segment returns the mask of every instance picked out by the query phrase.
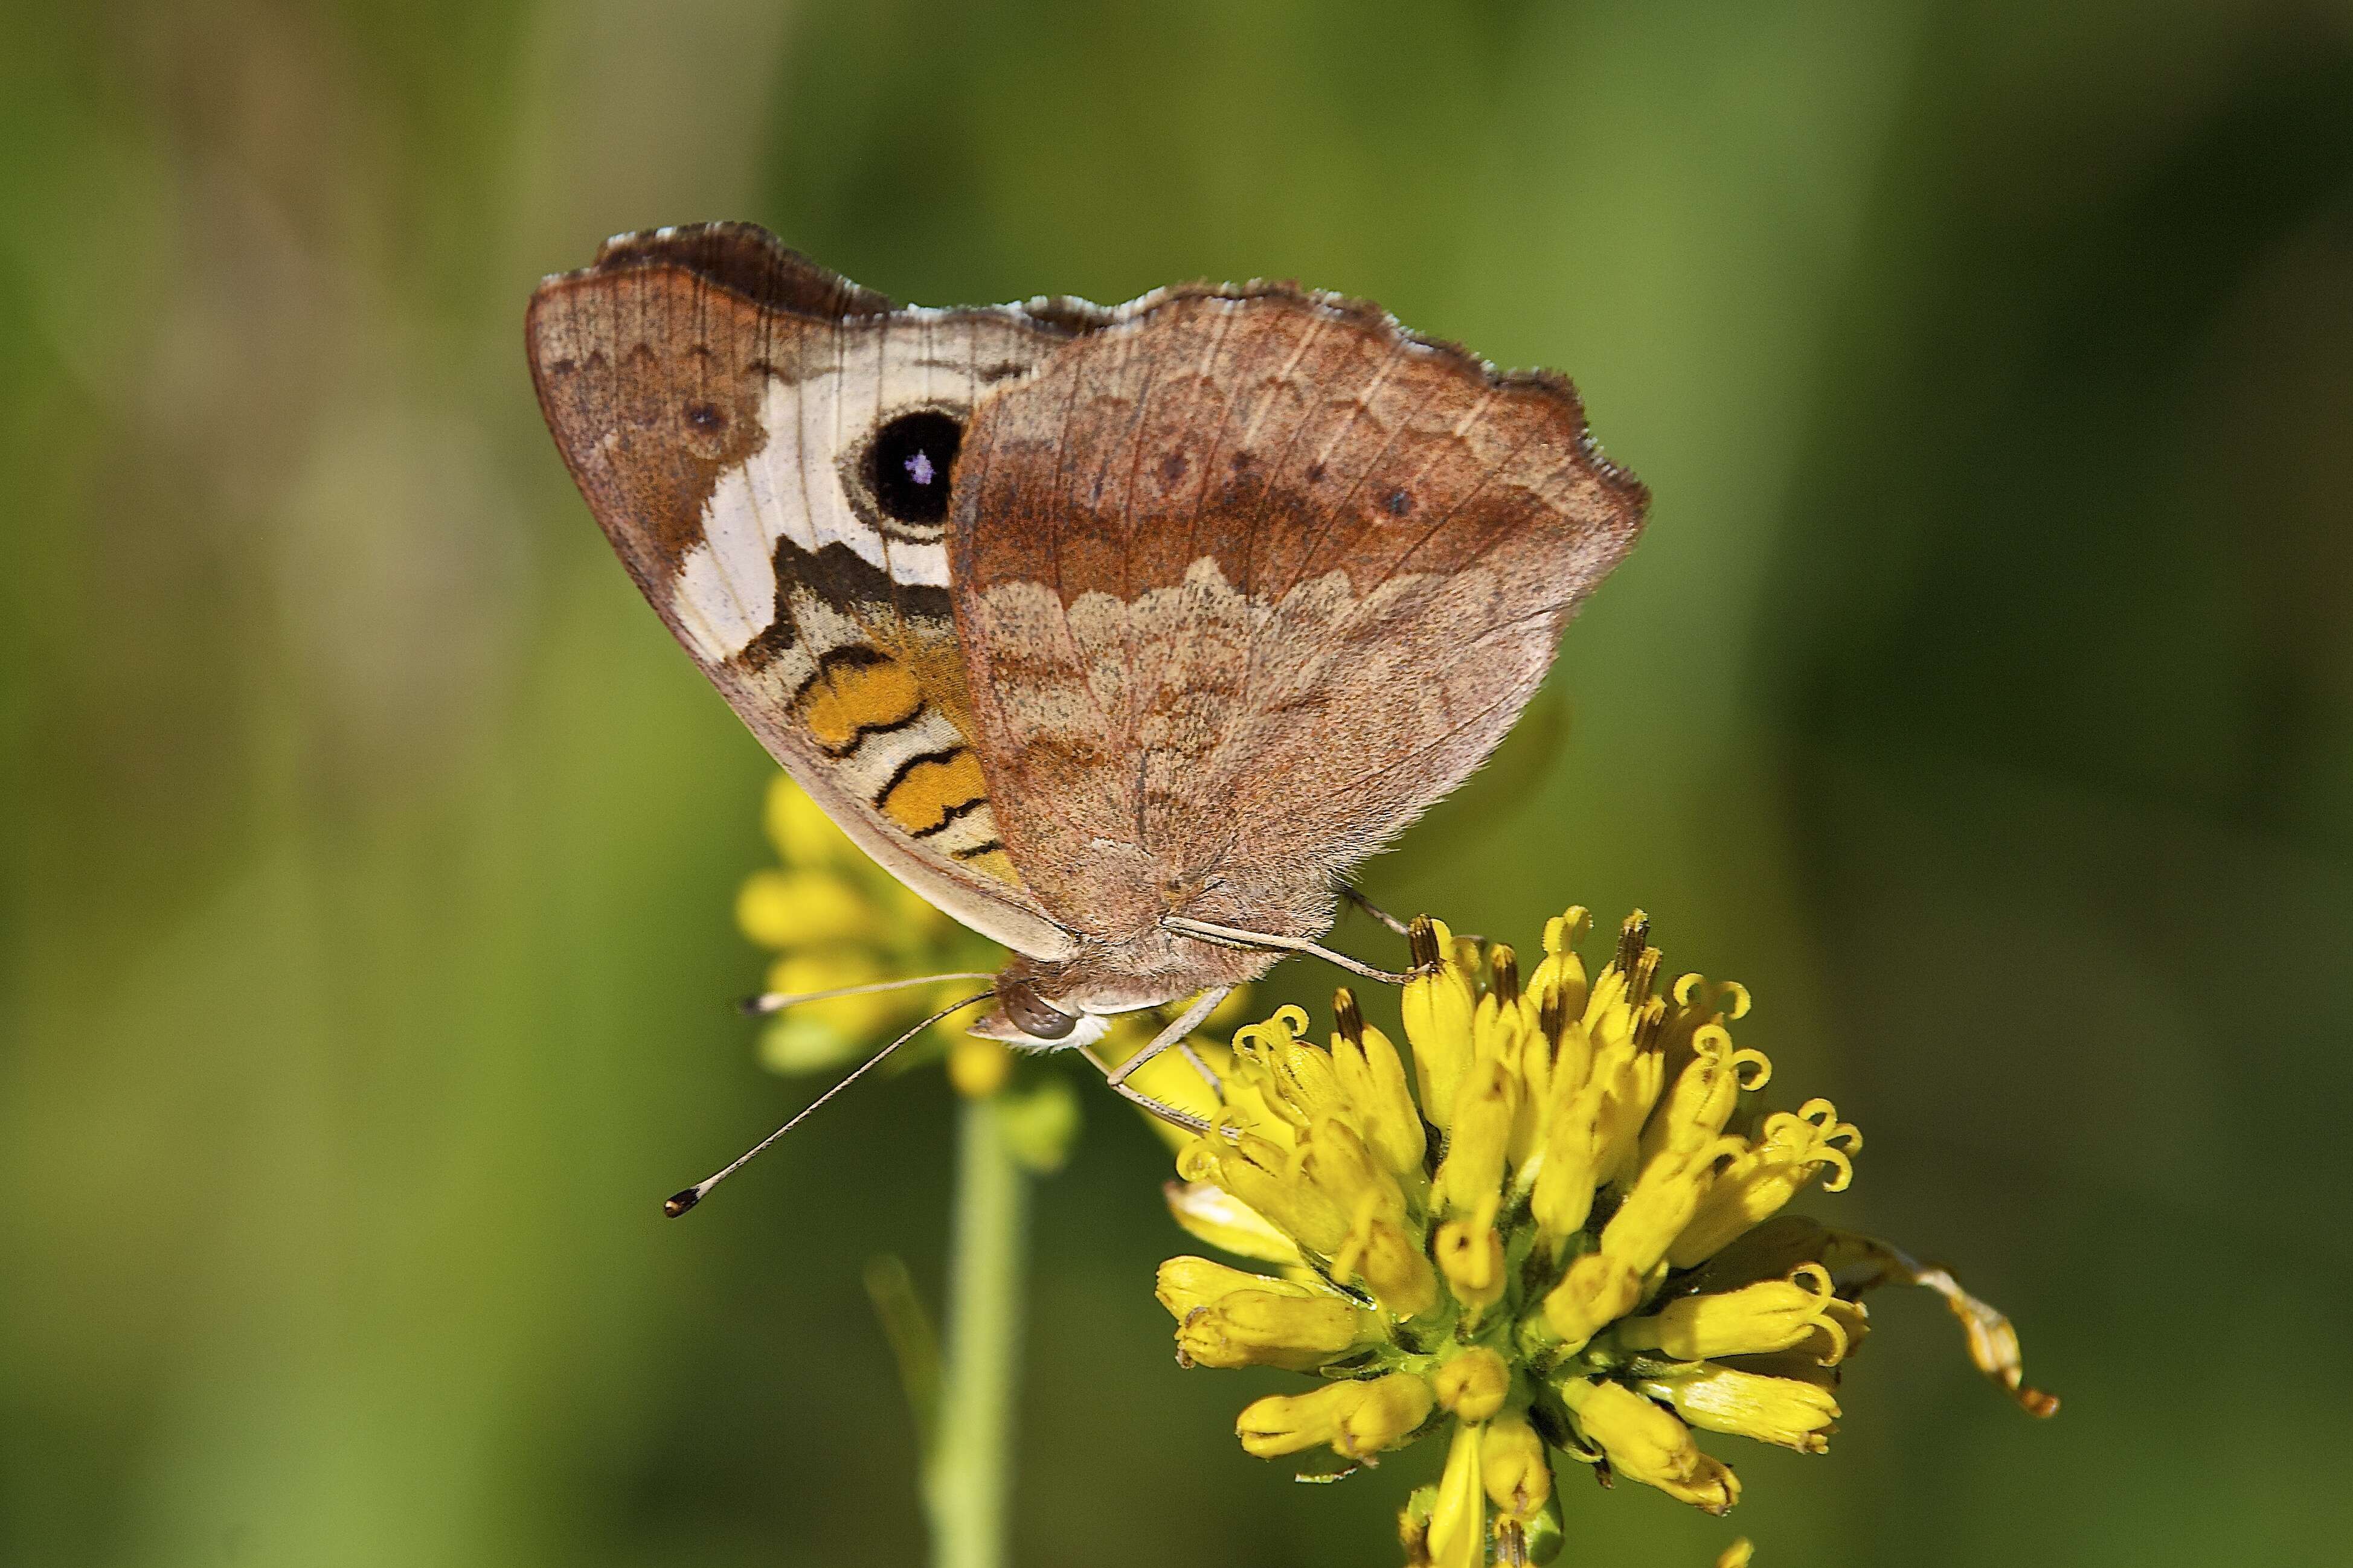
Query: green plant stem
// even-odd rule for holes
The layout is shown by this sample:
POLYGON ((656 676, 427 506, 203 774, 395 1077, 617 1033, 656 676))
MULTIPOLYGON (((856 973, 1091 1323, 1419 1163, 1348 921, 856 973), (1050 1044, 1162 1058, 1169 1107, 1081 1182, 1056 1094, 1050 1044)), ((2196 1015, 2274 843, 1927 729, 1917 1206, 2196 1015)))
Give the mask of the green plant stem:
POLYGON ((1021 1344, 1029 1178, 1008 1148, 996 1103, 987 1099, 966 1100, 961 1109, 958 1167, 952 1229, 945 1367, 935 1440, 926 1468, 924 1492, 936 1568, 1003 1568, 1012 1471, 1013 1422, 1021 1344))

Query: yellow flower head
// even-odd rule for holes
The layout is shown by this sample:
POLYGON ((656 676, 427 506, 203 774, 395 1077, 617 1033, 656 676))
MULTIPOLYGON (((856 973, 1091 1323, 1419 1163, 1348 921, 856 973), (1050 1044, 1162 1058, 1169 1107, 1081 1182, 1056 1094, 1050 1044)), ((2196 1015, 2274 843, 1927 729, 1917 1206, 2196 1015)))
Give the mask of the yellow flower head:
POLYGON ((1831 1387, 1865 1331, 1862 1292, 1883 1282, 1918 1283, 1942 1292, 1964 1324, 1977 1363, 2037 1415, 2056 1404, 2023 1384, 2008 1320, 1891 1247, 1778 1211, 1807 1187, 1845 1188, 1862 1140, 1826 1100, 1777 1113, 1758 1103, 1771 1064, 1730 1034, 1750 1005, 1745 990, 1687 974, 1660 992, 1660 956, 1640 913, 1625 922, 1608 964, 1591 973, 1575 949, 1591 922, 1573 909, 1546 927, 1543 958, 1524 986, 1513 950, 1462 942, 1429 920, 1411 928, 1416 972, 1402 998, 1410 1063, 1342 991, 1327 1049, 1295 1006, 1239 1032, 1205 1132, 1180 1147, 1171 1210, 1195 1237, 1284 1272, 1274 1279, 1187 1257, 1163 1266, 1160 1286, 1185 1365, 1270 1365, 1321 1374, 1324 1388, 1253 1403, 1237 1426, 1247 1451, 1268 1458, 1326 1447, 1356 1464, 1442 1427, 1451 1430, 1443 1478, 1410 1499, 1399 1527, 1411 1563, 1471 1565, 1545 1562, 1561 1544, 1554 1468, 1563 1455, 1721 1514, 1739 1499, 1739 1478, 1700 1447, 1694 1429, 1822 1452, 1840 1412, 1831 1387))

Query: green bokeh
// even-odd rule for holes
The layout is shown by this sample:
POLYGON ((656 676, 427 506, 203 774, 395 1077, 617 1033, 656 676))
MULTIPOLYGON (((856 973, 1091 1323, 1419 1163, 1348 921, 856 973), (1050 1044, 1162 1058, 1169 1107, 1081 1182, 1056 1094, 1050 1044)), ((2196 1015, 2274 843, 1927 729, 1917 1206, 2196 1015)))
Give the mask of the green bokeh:
MULTIPOLYGON (((0 997, 0 1562, 35 1565, 844 1564, 921 1558, 911 1429, 859 1277, 878 1247, 902 1251, 935 1298, 950 1160, 947 1091, 928 1073, 859 1092, 686 1224, 655 1205, 797 1103, 723 1005, 759 973, 729 921, 769 765, 641 605, 587 518, 536 417, 519 342, 529 288, 623 227, 744 216, 883 290, 939 304, 1065 290, 1113 300, 1181 277, 1290 276, 1378 299, 1419 329, 1577 376, 1602 439, 1657 495, 1651 534, 1571 633, 1546 699, 1495 765, 1370 872, 1377 897, 1526 940, 1562 902, 1651 909, 1671 963, 1745 978, 1761 999, 1742 1037, 1868 1131, 1855 1191, 1814 1206, 1946 1259, 2016 1317, 2063 1416, 2031 1425, 1978 1384, 1933 1302, 1889 1303, 1827 1459, 1718 1443, 1747 1484, 1731 1522, 1567 1476, 1568 1562, 1699 1564, 1740 1531, 1774 1564, 2322 1563, 2346 1552, 2347 1232, 2353 1065, 2340 1017, 2353 888, 2353 20, 2326 5, 1173 5, 279 4, 0 7, 0 704, 6 936, 0 997)), ((1239 1453, 1232 1412, 1283 1379, 1177 1370, 1149 1275, 1178 1238, 1156 1211, 1161 1147, 1099 1093, 1073 1163, 1041 1190, 1016 1520, 1023 1564, 1388 1563, 1394 1508, 1436 1451, 1324 1489, 1239 1453)), ((1314 1001, 1330 976, 1290 965, 1274 990, 1314 1001)))

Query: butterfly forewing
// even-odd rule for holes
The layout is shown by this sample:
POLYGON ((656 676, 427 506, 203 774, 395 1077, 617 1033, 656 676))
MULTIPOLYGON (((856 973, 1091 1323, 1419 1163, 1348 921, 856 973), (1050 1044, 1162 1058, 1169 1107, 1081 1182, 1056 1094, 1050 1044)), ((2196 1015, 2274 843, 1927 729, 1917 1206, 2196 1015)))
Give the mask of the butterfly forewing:
POLYGON ((543 411, 586 499, 649 601, 767 749, 883 866, 965 922, 1027 953, 1052 958, 1071 943, 1020 883, 976 754, 964 661, 954 631, 944 542, 955 442, 976 395, 1029 375, 1070 331, 1014 311, 902 311, 740 225, 623 237, 591 268, 543 284, 529 316, 529 348, 543 411))

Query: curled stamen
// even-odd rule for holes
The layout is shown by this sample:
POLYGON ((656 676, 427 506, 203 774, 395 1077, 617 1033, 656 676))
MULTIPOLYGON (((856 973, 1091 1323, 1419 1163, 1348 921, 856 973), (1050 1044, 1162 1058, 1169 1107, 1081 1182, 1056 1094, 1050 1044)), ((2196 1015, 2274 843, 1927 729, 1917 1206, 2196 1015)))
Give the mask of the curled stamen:
POLYGON ((1239 1051, 1247 1049, 1263 1051, 1286 1045, 1304 1033, 1308 1021, 1306 1013, 1295 1005, 1284 1005, 1263 1022, 1245 1026, 1235 1033, 1235 1048, 1239 1051))
POLYGON ((1789 1283, 1812 1291, 1820 1300, 1812 1326, 1826 1335, 1831 1346, 1831 1352, 1817 1359, 1822 1366, 1835 1365, 1846 1356, 1849 1342, 1846 1329, 1830 1313, 1835 1296, 1835 1286, 1829 1270, 1820 1263, 1806 1263, 1793 1269, 1787 1278, 1789 1283))
POLYGON ((1691 972, 1679 976, 1672 988, 1671 995, 1679 1007, 1721 1014, 1726 1021, 1737 1021, 1748 1013, 1751 1002, 1750 994, 1745 986, 1736 982, 1711 983, 1703 973, 1691 972))

